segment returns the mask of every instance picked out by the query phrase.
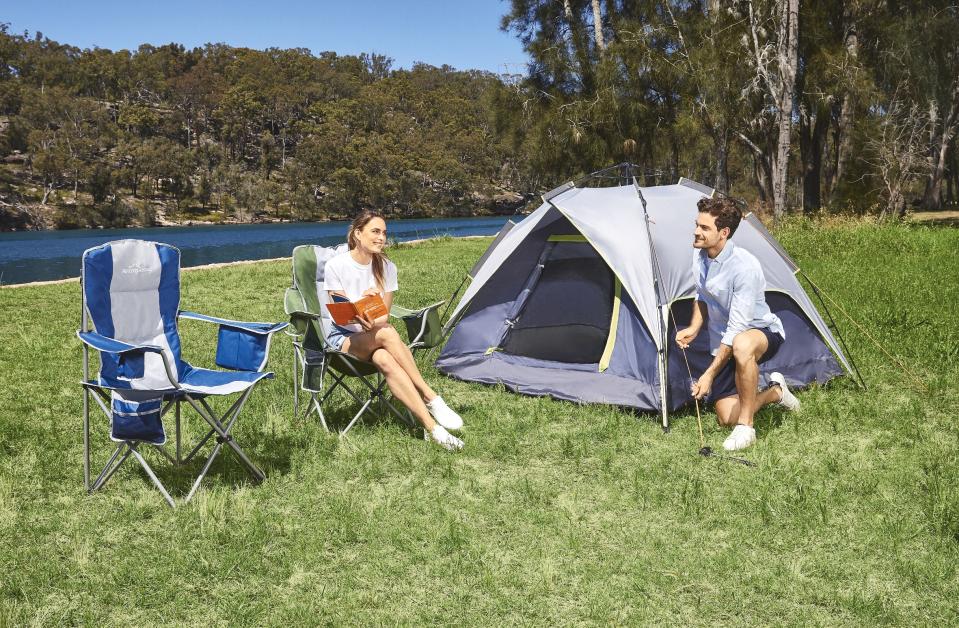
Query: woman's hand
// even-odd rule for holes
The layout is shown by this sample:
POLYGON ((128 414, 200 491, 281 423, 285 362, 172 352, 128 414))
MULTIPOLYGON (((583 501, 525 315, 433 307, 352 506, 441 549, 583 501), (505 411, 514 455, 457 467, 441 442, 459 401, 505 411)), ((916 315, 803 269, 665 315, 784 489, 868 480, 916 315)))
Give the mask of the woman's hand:
POLYGON ((363 297, 370 296, 378 295, 381 293, 380 292, 372 288, 365 290, 362 295, 363 297))
POLYGON ((361 326, 364 331, 371 331, 376 326, 374 321, 372 321, 363 314, 358 314, 355 319, 361 326))
POLYGON ((388 314, 377 319, 372 320, 363 315, 358 315, 354 320, 363 327, 363 331, 369 331, 389 326, 389 319, 388 314))

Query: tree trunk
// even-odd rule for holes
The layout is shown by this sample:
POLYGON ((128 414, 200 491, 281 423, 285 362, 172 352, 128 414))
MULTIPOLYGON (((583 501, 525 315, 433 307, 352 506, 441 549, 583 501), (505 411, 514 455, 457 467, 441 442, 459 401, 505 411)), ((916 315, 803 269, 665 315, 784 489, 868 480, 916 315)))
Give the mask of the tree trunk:
POLYGON ((760 201, 765 204, 770 202, 773 198, 773 191, 771 187, 771 168, 768 159, 761 155, 754 154, 753 165, 754 176, 760 201))
MULTIPOLYGON (((851 89, 847 88, 840 109, 837 132, 837 146, 835 172, 829 184, 827 195, 830 200, 836 188, 845 177, 852 146, 852 131, 854 122, 855 98, 851 89)), ((845 24, 845 47, 850 66, 858 65, 858 48, 857 17, 855 11, 855 3, 847 3, 844 9, 843 19, 845 24)))
POLYGON ((729 148, 729 134, 727 130, 718 130, 713 134, 715 155, 714 188, 724 194, 728 194, 729 190, 728 162, 729 148))
POLYGON ((601 54, 606 51, 606 45, 604 39, 600 0, 591 0, 592 7, 594 27, 596 45, 601 54))
POLYGON ((822 159, 828 122, 828 109, 824 107, 818 111, 800 118, 800 149, 802 164, 802 204, 804 213, 813 213, 822 207, 821 188, 822 159))
POLYGON ((959 165, 959 158, 957 158, 956 151, 959 146, 954 137, 952 145, 949 152, 949 166, 946 173, 947 191, 946 202, 950 205, 956 203, 959 184, 959 168, 956 167, 959 165))
POLYGON ((786 193, 788 166, 791 137, 791 126, 798 61, 798 10, 799 0, 778 0, 780 16, 778 51, 778 65, 779 83, 776 98, 778 125, 778 135, 772 170, 772 183, 774 198, 774 218, 778 221, 785 214, 787 202, 786 193))
POLYGON ((942 204, 942 184, 946 168, 946 162, 949 147, 956 133, 959 122, 959 79, 956 79, 950 99, 950 106, 948 114, 943 118, 940 132, 936 127, 934 115, 938 111, 935 102, 930 104, 930 119, 932 123, 932 128, 930 132, 933 136, 931 144, 929 161, 931 166, 924 197, 923 206, 930 210, 939 209, 942 204))
POLYGON ((751 152, 753 156, 753 166, 754 180, 756 184, 761 202, 766 203, 773 199, 773 190, 771 186, 772 174, 772 165, 768 156, 768 149, 764 151, 759 146, 743 133, 739 132, 736 136, 751 152))
POLYGON ((588 52, 587 37, 584 32, 583 24, 577 15, 573 12, 571 0, 564 0, 564 14, 570 28, 572 51, 577 63, 580 75, 580 80, 585 94, 593 94, 594 82, 592 63, 588 52))

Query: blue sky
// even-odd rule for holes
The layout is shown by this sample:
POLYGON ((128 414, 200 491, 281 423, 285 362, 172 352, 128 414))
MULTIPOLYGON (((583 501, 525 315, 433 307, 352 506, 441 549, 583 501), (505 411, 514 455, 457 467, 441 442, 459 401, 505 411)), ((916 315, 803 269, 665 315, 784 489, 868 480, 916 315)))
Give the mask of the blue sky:
POLYGON ((480 69, 495 72, 523 73, 527 58, 517 38, 499 30, 500 17, 507 11, 508 2, 497 0, 370 0, 363 2, 316 0, 231 1, 179 0, 140 2, 133 0, 11 0, 0 12, 0 22, 10 23, 10 32, 39 31, 51 39, 83 48, 134 49, 141 43, 160 45, 176 41, 189 48, 211 42, 261 49, 303 47, 317 53, 328 49, 344 55, 374 52, 394 58, 394 67, 410 67, 416 60, 434 65, 448 64, 458 69, 480 69))

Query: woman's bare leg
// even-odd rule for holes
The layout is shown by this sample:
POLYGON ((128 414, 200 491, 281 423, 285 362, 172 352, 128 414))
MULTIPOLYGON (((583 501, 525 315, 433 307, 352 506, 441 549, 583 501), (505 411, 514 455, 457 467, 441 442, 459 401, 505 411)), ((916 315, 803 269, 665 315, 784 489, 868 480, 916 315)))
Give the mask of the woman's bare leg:
POLYGON ((425 381, 419 371, 411 352, 393 326, 387 325, 368 332, 354 334, 344 341, 343 350, 368 361, 377 349, 384 349, 391 355, 399 366, 404 370, 423 401, 430 401, 438 395, 425 381))
POLYGON ((383 375, 390 390, 396 399, 403 403, 419 421, 428 432, 432 432, 436 424, 426 407, 425 403, 405 371, 387 350, 380 348, 372 353, 371 361, 383 375))

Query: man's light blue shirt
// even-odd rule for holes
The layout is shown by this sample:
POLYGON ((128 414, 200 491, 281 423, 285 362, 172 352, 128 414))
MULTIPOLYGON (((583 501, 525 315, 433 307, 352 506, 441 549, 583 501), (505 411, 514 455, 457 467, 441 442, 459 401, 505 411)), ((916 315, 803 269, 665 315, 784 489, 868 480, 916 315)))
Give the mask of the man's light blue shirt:
POLYGON ((750 252, 736 246, 732 241, 727 241, 723 249, 715 259, 710 260, 705 250, 694 248, 693 271, 697 286, 696 299, 706 304, 708 316, 707 326, 711 351, 715 356, 720 344, 732 346, 735 336, 748 329, 754 328, 759 329, 765 328, 786 338, 781 320, 772 313, 765 300, 766 282, 760 263, 750 252))

